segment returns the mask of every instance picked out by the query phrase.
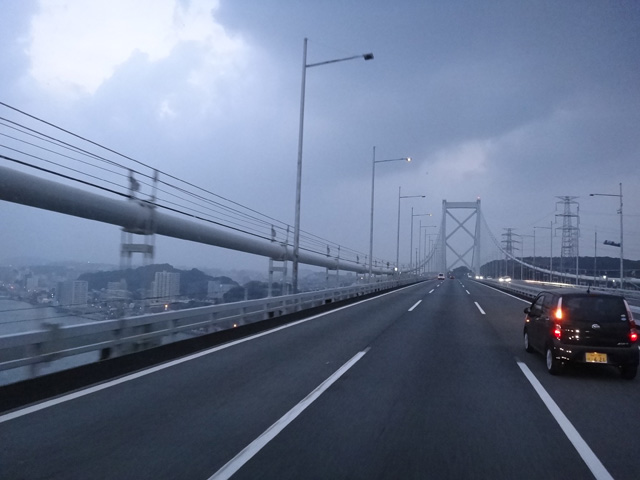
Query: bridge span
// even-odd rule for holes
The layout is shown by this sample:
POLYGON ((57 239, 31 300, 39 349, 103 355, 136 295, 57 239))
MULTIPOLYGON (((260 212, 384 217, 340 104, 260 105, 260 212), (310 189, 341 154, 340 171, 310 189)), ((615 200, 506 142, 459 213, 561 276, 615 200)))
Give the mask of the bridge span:
POLYGON ((602 440, 618 438, 620 432, 640 429, 640 416, 630 415, 640 403, 639 383, 620 380, 614 368, 576 369, 559 378, 547 375, 542 357, 526 354, 520 342, 524 301, 480 283, 457 280, 423 282, 350 304, 268 330, 193 352, 110 380, 93 383, 87 372, 87 386, 23 407, 4 411, 0 417, 0 473, 3 478, 152 478, 157 479, 266 478, 634 478, 640 466, 634 442, 602 440))

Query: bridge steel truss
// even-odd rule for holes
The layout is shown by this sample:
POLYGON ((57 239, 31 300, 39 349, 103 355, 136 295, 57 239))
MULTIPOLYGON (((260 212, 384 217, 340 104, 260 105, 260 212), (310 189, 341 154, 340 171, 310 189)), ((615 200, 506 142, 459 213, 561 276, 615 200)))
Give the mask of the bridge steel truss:
POLYGON ((443 206, 442 221, 440 233, 441 251, 441 270, 444 272, 451 270, 460 263, 468 268, 475 273, 480 272, 481 261, 480 256, 481 234, 481 217, 480 198, 475 202, 449 202, 443 199, 443 206), (460 253, 457 249, 461 248, 457 242, 454 244, 453 240, 457 240, 462 236, 469 241, 465 233, 471 238, 472 244, 468 247, 468 243, 464 244, 462 248, 468 248, 460 253), (458 219, 452 212, 454 210, 460 210, 471 211, 463 220, 458 219), (447 233, 447 217, 450 217, 456 224, 455 228, 449 233, 447 233), (450 250, 456 257, 455 261, 449 265, 447 261, 447 251, 450 250), (472 229, 467 228, 466 224, 474 219, 475 217, 475 225, 472 229), (471 256, 471 263, 468 262, 469 253, 471 256))

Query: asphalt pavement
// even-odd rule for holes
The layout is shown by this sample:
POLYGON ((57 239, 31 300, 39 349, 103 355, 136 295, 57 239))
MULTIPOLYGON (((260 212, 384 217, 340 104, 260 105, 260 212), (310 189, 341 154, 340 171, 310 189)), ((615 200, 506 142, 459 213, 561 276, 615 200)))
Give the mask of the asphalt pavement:
POLYGON ((427 281, 250 337, 234 341, 17 410, 0 415, 0 479, 205 479, 216 478, 340 479, 581 478, 639 478, 640 464, 635 436, 640 429, 640 380, 624 381, 613 367, 571 368, 558 378, 547 374, 542 356, 525 352, 522 343, 523 301, 474 281, 427 281))

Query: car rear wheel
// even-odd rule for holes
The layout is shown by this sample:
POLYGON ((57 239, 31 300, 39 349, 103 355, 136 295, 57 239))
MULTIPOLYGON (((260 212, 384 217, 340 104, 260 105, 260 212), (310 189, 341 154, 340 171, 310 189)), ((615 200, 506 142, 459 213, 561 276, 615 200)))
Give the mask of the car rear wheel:
POLYGON ((637 370, 638 366, 636 365, 623 365, 620 367, 621 373, 621 377, 628 380, 631 380, 635 378, 637 374, 637 370))
POLYGON ((529 340, 528 332, 525 328, 524 333, 524 345, 526 352, 530 353, 534 352, 534 350, 531 346, 529 340))
POLYGON ((561 373, 561 362, 554 357, 553 349, 548 345, 545 350, 545 356, 547 369, 549 373, 553 375, 557 375, 561 373))

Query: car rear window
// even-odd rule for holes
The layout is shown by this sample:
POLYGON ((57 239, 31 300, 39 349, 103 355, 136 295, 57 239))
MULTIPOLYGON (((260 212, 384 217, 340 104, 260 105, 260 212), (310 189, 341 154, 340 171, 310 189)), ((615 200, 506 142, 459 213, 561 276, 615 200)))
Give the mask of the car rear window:
POLYGON ((570 320, 602 323, 627 321, 627 311, 623 299, 614 297, 584 296, 569 296, 562 299, 562 307, 570 320))

